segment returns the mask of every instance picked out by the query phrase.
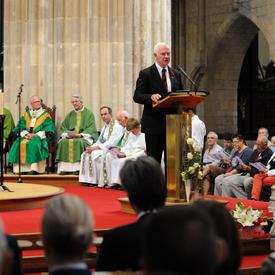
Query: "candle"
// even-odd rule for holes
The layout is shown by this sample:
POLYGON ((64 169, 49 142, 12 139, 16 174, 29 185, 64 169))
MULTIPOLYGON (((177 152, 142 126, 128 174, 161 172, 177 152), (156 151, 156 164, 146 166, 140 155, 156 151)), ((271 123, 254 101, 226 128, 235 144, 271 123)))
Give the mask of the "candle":
POLYGON ((4 97, 4 94, 1 88, 0 90, 0 115, 3 115, 4 114, 3 110, 4 112, 3 108, 3 104, 4 100, 3 101, 4 97))

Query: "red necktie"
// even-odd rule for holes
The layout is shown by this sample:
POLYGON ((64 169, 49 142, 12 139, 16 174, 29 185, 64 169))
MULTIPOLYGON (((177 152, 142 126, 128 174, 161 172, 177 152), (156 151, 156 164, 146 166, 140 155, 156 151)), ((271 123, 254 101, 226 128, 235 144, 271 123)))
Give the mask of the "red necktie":
POLYGON ((168 90, 166 75, 166 70, 164 67, 162 70, 162 80, 164 89, 167 94, 168 90))

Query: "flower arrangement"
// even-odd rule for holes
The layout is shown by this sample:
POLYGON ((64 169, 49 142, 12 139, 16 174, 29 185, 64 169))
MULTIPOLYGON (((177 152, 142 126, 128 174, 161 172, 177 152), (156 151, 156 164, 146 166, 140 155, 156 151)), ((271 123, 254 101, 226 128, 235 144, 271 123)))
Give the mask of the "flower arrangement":
POLYGON ((264 231, 262 227, 267 226, 267 218, 263 215, 263 211, 258 210, 254 210, 250 205, 246 208, 245 208, 243 203, 239 201, 239 202, 236 203, 235 210, 232 211, 232 214, 238 225, 239 230, 241 239, 242 238, 265 238, 269 237, 269 234, 264 231))
POLYGON ((194 189, 197 189, 198 191, 203 193, 203 179, 202 172, 200 169, 202 156, 201 155, 201 150, 200 146, 196 144, 194 146, 194 142, 192 138, 188 138, 186 141, 186 147, 187 149, 185 158, 183 162, 183 170, 181 174, 183 182, 184 181, 191 180, 194 186, 194 189))

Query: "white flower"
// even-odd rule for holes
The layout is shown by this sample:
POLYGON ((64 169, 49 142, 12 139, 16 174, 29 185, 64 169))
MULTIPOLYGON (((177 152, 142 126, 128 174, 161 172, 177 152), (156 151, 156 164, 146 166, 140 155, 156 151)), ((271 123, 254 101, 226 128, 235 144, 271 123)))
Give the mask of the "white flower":
POLYGON ((200 171, 198 173, 198 179, 201 179, 199 180, 203 179, 203 173, 204 172, 200 171))
POLYGON ((188 160, 192 160, 193 159, 193 155, 190 151, 188 154, 187 152, 187 158, 188 160))
POLYGON ((194 147, 194 151, 197 152, 201 152, 201 149, 199 145, 197 143, 194 147))
POLYGON ((192 138, 187 138, 187 141, 186 141, 188 145, 192 145, 194 142, 192 138))
POLYGON ((236 205, 235 209, 233 212, 233 216, 242 226, 247 227, 254 226, 255 224, 262 215, 262 211, 257 210, 253 210, 251 206, 245 208, 243 203, 239 202, 236 205))
POLYGON ((196 168, 200 167, 200 164, 198 163, 194 163, 193 167, 194 166, 196 168))
POLYGON ((190 174, 194 174, 195 172, 195 168, 192 166, 191 165, 188 169, 188 171, 190 174))

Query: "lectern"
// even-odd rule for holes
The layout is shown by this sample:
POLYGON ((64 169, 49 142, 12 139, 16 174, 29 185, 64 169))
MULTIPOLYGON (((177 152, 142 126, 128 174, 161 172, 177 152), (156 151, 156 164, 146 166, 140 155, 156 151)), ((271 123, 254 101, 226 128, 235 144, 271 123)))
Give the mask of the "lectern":
POLYGON ((173 92, 161 100, 157 104, 153 104, 154 108, 177 108, 177 114, 170 114, 166 115, 166 137, 167 142, 166 147, 167 152, 166 173, 168 196, 175 199, 175 201, 186 201, 186 197, 185 188, 181 178, 181 173, 183 168, 184 156, 186 156, 186 144, 185 140, 189 137, 192 137, 191 117, 187 114, 183 112, 183 108, 194 108, 201 102, 202 102, 209 93, 205 91, 199 91, 183 90, 179 91, 173 92))

